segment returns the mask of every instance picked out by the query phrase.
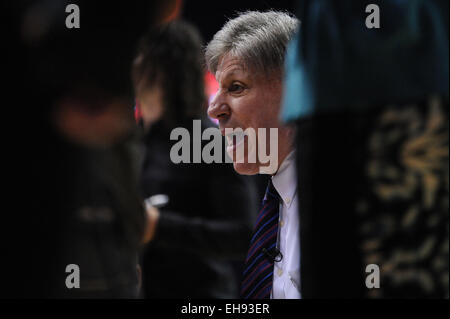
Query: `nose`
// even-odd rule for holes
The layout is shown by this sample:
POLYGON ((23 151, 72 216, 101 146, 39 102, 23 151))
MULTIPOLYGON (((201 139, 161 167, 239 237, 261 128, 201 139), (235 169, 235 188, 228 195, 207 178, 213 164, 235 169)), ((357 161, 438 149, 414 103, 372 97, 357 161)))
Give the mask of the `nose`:
POLYGON ((207 112, 209 117, 220 120, 227 117, 231 114, 231 110, 219 91, 209 105, 208 108, 207 112))

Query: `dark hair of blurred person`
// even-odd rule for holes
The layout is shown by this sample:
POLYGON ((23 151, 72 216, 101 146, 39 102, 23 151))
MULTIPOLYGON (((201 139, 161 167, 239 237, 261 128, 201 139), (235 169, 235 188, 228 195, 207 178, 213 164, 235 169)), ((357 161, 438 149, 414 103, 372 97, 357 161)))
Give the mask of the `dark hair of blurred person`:
POLYGON ((143 118, 144 127, 148 128, 160 115, 163 122, 167 125, 174 127, 181 124, 187 119, 198 118, 206 102, 203 80, 202 55, 202 41, 197 31, 190 25, 181 21, 164 25, 145 36, 141 41, 138 55, 133 64, 133 81, 143 118), (162 104, 151 104, 157 98, 161 98, 162 104))
POLYGON ((238 275, 236 267, 241 265, 245 256, 245 249, 250 235, 252 220, 255 213, 253 189, 248 179, 237 175, 229 164, 189 164, 185 163, 175 164, 170 160, 170 148, 176 142, 170 140, 170 131, 179 126, 187 128, 192 136, 193 119, 201 119, 202 129, 212 126, 212 122, 204 117, 206 102, 204 90, 202 62, 202 42, 198 32, 192 25, 182 21, 174 21, 149 31, 142 39, 133 66, 133 81, 144 128, 145 156, 142 169, 141 188, 144 198, 164 194, 169 201, 165 206, 151 209, 156 226, 153 240, 147 246, 142 258, 143 292, 145 298, 232 298, 238 296, 238 275), (226 199, 218 189, 228 193, 226 199))
POLYGON ((20 91, 13 90, 15 116, 21 120, 12 122, 10 149, 12 156, 11 170, 16 173, 9 183, 9 198, 16 208, 4 224, 7 247, 3 264, 1 296, 9 297, 136 297, 137 279, 136 273, 137 253, 145 228, 145 215, 138 193, 133 151, 134 122, 132 109, 130 67, 139 36, 144 33, 150 23, 150 11, 156 12, 162 1, 129 3, 125 6, 103 1, 76 1, 80 11, 80 28, 68 29, 65 23, 68 13, 66 7, 71 1, 41 1, 9 2, 1 6, 10 16, 12 44, 16 51, 12 53, 17 59, 8 66, 13 70, 11 80, 20 91), (81 275, 80 288, 68 289, 65 285, 67 264, 78 264, 81 275))

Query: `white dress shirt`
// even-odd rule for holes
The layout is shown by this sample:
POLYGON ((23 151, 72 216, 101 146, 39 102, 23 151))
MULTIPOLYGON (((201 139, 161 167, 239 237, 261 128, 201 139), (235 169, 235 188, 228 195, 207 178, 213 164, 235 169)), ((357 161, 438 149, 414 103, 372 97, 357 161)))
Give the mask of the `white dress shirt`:
POLYGON ((278 248, 281 252, 283 257, 281 261, 274 263, 273 288, 271 296, 272 299, 301 299, 300 286, 300 245, 299 226, 298 205, 296 167, 295 166, 295 151, 292 151, 283 162, 276 174, 271 178, 274 186, 281 198, 279 211, 278 238, 278 248))

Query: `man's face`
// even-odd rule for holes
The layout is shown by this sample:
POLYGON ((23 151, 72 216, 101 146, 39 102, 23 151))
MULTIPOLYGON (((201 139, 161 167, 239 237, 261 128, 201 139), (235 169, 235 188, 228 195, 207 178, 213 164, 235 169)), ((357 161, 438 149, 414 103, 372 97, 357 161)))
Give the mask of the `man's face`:
MULTIPOLYGON (((226 135, 225 128, 231 128, 254 129, 256 133, 256 140, 258 140, 258 128, 267 128, 265 141, 266 147, 266 154, 277 152, 279 166, 290 151, 292 134, 291 130, 281 125, 278 119, 281 104, 282 84, 280 77, 275 75, 270 77, 263 74, 258 75, 248 70, 240 60, 226 55, 220 62, 215 76, 219 84, 219 89, 208 109, 208 115, 213 118, 218 119, 222 134, 226 135), (278 128, 278 150, 270 150, 270 128, 278 128)), ((256 164, 248 160, 248 155, 249 140, 247 136, 238 141, 228 138, 229 145, 227 149, 229 155, 233 154, 234 169, 240 174, 251 175, 258 174, 261 164, 256 155, 256 164), (236 146, 242 147, 243 142, 245 153, 243 163, 237 163, 236 158, 236 146)), ((252 148, 258 153, 258 143, 252 148)))

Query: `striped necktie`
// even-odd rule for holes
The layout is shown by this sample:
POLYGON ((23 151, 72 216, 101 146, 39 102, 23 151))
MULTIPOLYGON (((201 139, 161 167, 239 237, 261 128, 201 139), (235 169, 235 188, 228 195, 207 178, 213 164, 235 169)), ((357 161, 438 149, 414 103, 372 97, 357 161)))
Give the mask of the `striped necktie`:
POLYGON ((273 277, 274 259, 269 257, 276 248, 278 230, 279 204, 279 196, 270 179, 262 204, 251 241, 244 267, 243 279, 241 287, 241 297, 245 299, 269 299, 272 288, 273 277))

